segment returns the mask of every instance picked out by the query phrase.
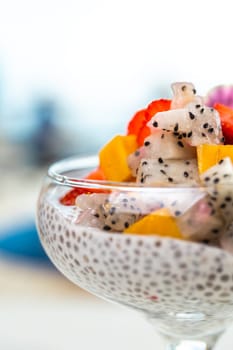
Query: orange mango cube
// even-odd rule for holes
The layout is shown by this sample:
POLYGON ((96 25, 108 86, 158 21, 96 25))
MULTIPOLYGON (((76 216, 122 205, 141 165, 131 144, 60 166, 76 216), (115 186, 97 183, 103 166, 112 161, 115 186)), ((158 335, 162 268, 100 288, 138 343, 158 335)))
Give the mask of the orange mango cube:
POLYGON ((131 171, 128 166, 127 161, 128 156, 136 150, 138 146, 136 139, 136 135, 126 135, 128 136, 117 135, 100 150, 99 154, 100 166, 107 180, 114 181, 129 181, 132 177, 131 171))
POLYGON ((233 145, 218 145, 202 144, 204 145, 197 146, 197 156, 199 173, 201 174, 211 167, 218 163, 220 160, 226 157, 230 157, 232 162, 233 162, 233 145))
POLYGON ((174 217, 170 213, 168 209, 164 208, 157 210, 146 216, 140 220, 131 225, 126 229, 125 228, 124 233, 131 234, 156 235, 178 239, 184 239, 184 238, 178 226, 174 217))

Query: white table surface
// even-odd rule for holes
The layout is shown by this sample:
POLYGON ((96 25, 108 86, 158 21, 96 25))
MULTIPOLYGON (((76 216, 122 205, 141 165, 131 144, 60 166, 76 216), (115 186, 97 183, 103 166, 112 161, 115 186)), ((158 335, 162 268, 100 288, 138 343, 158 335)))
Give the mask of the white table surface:
POLYGON ((30 267, 0 259, 0 350, 56 350, 99 349, 103 350, 136 349, 156 349, 161 342, 153 330, 138 314, 121 307, 99 300, 69 283, 63 277, 51 270, 30 267))

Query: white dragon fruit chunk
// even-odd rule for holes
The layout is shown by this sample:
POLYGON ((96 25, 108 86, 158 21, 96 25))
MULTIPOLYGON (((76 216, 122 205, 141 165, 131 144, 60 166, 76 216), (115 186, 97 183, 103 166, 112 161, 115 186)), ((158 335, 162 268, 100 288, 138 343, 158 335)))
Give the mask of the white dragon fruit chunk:
POLYGON ((205 197, 200 200, 183 213, 176 216, 177 223, 181 231, 185 238, 190 239, 196 241, 200 241, 207 244, 214 245, 218 245, 219 239, 221 235, 225 230, 225 222, 223 218, 217 213, 212 211, 212 208, 209 204, 208 197, 206 194, 205 197))
POLYGON ((174 96, 171 103, 171 109, 183 108, 183 107, 192 102, 198 103, 199 104, 203 104, 203 98, 199 96, 196 95, 196 90, 193 84, 192 83, 182 82, 176 82, 178 83, 173 83, 171 86, 174 96))
POLYGON ((154 115, 151 119, 148 124, 152 132, 157 129, 161 129, 173 132, 173 133, 177 138, 177 143, 182 144, 184 140, 192 146, 197 146, 201 144, 220 144, 224 142, 219 114, 215 109, 200 104, 190 103, 186 108, 180 109, 176 109, 163 112, 159 112, 154 115))
POLYGON ((157 209, 161 208, 161 204, 159 200, 157 200, 135 193, 113 193, 109 195, 108 201, 104 205, 105 217, 104 224, 102 228, 107 231, 114 231, 121 232, 127 228, 141 218, 146 215, 157 209))
POLYGON ((176 188, 175 192, 173 186, 170 190, 170 194, 169 192, 169 188, 167 188, 167 192, 168 192, 161 201, 162 202, 164 207, 168 208, 170 212, 173 216, 178 217, 182 215, 189 210, 198 202, 202 200, 206 195, 205 191, 198 187, 179 187, 181 186, 177 187, 176 188))
POLYGON ((166 185, 168 184, 173 185, 178 184, 197 185, 199 181, 199 177, 197 163, 197 159, 181 160, 177 160, 173 159, 163 160, 162 158, 150 159, 143 158, 141 160, 137 175, 136 182, 146 185, 154 186, 159 185, 166 185))
POLYGON ((111 193, 108 200, 104 206, 105 216, 104 224, 102 229, 106 231, 122 231, 130 225, 134 223, 136 220, 140 218, 140 211, 135 204, 136 198, 133 197, 129 198, 129 195, 111 193))
POLYGON ((157 209, 161 208, 161 203, 160 198, 156 199, 143 193, 113 193, 107 194, 83 194, 77 197, 76 201, 76 205, 79 210, 79 214, 76 223, 86 226, 92 226, 107 231, 121 232, 130 225, 132 224, 145 215, 147 215, 157 209))
POLYGON ((200 177, 201 180, 206 187, 206 190, 209 194, 209 203, 211 206, 213 212, 218 211, 223 216, 227 223, 231 222, 233 219, 233 165, 229 157, 225 157, 216 164, 203 173, 200 177))
POLYGON ((104 224, 105 216, 104 205, 108 199, 108 194, 98 193, 95 193, 91 194, 85 194, 79 195, 76 199, 75 204, 79 210, 79 214, 77 218, 76 223, 86 226, 91 226, 101 228, 104 224))
POLYGON ((103 204, 108 197, 108 194, 104 193, 93 193, 91 194, 82 194, 76 197, 75 204, 78 208, 85 210, 86 209, 96 209, 99 205, 103 204))
POLYGON ((75 222, 75 223, 80 225, 87 226, 95 227, 101 229, 104 224, 104 217, 102 213, 100 215, 98 210, 93 210, 89 208, 88 209, 81 211, 78 216, 75 222))
POLYGON ((148 159, 152 158, 171 159, 191 159, 196 157, 196 149, 185 142, 179 143, 176 136, 171 132, 158 129, 152 134, 146 138, 145 137, 144 145, 137 150, 133 153, 129 155, 128 160, 128 165, 132 172, 132 175, 136 177, 139 165, 142 158, 146 158, 148 159))

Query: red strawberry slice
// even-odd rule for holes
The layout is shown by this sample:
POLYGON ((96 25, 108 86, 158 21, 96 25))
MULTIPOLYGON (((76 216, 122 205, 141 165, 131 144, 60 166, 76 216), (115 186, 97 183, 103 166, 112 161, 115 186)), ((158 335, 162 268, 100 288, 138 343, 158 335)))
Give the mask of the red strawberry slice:
POLYGON ((227 106, 217 103, 214 106, 214 108, 218 111, 220 116, 223 134, 223 135, 225 139, 225 144, 233 144, 233 109, 227 106))
POLYGON ((161 99, 159 99, 151 102, 146 109, 141 110, 137 112, 136 113, 130 121, 128 125, 127 134, 133 134, 137 136, 137 141, 139 146, 143 145, 144 141, 145 138, 151 134, 150 130, 148 126, 147 125, 148 121, 157 113, 163 111, 170 110, 171 100, 161 99))
MULTIPOLYGON (((97 189, 92 189, 75 187, 68 192, 60 199, 60 203, 67 206, 74 205, 75 205, 75 201, 77 197, 78 196, 82 194, 100 193, 104 193, 108 192, 103 190, 97 189)), ((105 177, 103 172, 102 169, 98 168, 97 169, 89 173, 85 178, 85 179, 92 180, 105 180, 105 177)))
POLYGON ((156 114, 156 113, 165 111, 170 110, 171 104, 171 100, 165 99, 161 99, 153 101, 148 105, 147 110, 150 116, 149 120, 150 119, 156 114))
MULTIPOLYGON (((149 115, 146 109, 144 109, 135 113, 133 117, 130 121, 128 125, 127 131, 127 135, 132 134, 137 136, 137 141, 139 145, 139 146, 143 143, 143 139, 141 140, 140 134, 142 131, 145 126, 146 128, 146 125, 149 119, 149 115)), ((148 127, 149 133, 150 131, 148 127)))
POLYGON ((78 196, 82 194, 86 194, 91 193, 89 189, 83 188, 74 188, 67 193, 60 199, 60 203, 67 206, 75 205, 75 201, 77 197, 78 196))
POLYGON ((150 128, 146 125, 144 125, 141 129, 138 135, 137 136, 137 142, 139 146, 142 146, 144 143, 145 138, 151 134, 150 128))

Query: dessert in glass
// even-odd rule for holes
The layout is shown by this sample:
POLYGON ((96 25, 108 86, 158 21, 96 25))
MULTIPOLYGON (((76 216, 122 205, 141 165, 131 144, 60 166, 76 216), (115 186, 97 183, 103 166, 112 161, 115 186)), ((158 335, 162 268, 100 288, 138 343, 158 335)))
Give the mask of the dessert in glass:
POLYGON ((191 83, 176 83, 171 86, 174 94, 172 101, 163 99, 154 101, 146 108, 136 113, 129 123, 126 135, 118 135, 103 147, 97 156, 67 159, 53 164, 49 169, 38 200, 37 225, 42 245, 53 263, 71 281, 99 297, 124 305, 141 313, 168 342, 168 349, 197 350, 212 349, 217 339, 233 320, 233 231, 231 227, 233 219, 233 147, 230 143, 230 132, 228 118, 233 111, 229 108, 229 115, 222 113, 223 106, 207 107, 191 83), (225 133, 228 139, 226 144, 225 133))

